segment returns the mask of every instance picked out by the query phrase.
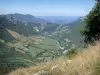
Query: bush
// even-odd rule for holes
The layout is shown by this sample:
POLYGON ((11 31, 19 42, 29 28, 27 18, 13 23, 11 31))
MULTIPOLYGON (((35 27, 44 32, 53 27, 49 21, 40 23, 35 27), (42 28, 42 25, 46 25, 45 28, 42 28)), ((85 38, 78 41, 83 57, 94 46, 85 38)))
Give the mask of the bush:
POLYGON ((87 44, 90 43, 94 43, 96 41, 100 40, 100 2, 98 1, 95 6, 92 10, 86 17, 84 20, 86 24, 85 27, 84 31, 82 33, 84 36, 84 40, 87 44))

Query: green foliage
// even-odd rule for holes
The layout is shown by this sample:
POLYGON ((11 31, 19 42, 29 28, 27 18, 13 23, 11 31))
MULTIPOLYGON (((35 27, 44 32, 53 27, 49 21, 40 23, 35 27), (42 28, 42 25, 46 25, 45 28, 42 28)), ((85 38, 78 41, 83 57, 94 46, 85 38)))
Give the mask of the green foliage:
POLYGON ((94 1, 100 2, 100 0, 96 0, 94 1))
POLYGON ((86 26, 85 24, 85 28, 82 34, 83 34, 85 39, 83 40, 87 43, 92 43, 96 41, 100 40, 100 2, 97 2, 97 3, 90 13, 86 16, 85 20, 86 26))
POLYGON ((7 46, 4 42, 0 41, 0 75, 4 75, 9 72, 16 69, 17 68, 28 67, 34 64, 34 62, 33 64, 31 59, 33 58, 27 53, 22 53, 18 51, 16 51, 14 47, 10 48, 12 47, 7 46))

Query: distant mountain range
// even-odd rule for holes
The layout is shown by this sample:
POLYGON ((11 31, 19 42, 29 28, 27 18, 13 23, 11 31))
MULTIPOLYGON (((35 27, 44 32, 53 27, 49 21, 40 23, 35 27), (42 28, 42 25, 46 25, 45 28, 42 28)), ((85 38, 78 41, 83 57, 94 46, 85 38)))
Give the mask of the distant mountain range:
POLYGON ((49 17, 51 16, 43 17, 39 17, 37 18, 33 16, 28 14, 29 15, 18 14, 20 13, 14 13, 16 14, 12 14, 0 15, 1 16, 0 18, 2 22, 3 24, 4 22, 4 27, 14 31, 20 34, 22 34, 26 36, 28 36, 33 35, 38 33, 36 32, 44 34, 45 32, 47 36, 48 33, 48 35, 51 34, 57 30, 57 27, 58 29, 61 25, 66 28, 66 26, 70 27, 71 31, 73 31, 73 33, 77 34, 78 31, 79 33, 78 29, 83 27, 84 26, 84 22, 82 20, 79 16, 77 17, 70 17, 64 16, 66 17, 60 16, 53 16, 49 17), (56 21, 53 20, 57 19, 56 20, 56 21), (61 20, 64 19, 66 20, 61 20), (67 20, 69 21, 66 21, 67 20), (51 21, 53 22, 50 22, 51 21))
POLYGON ((16 20, 21 21, 32 22, 39 23, 43 23, 50 22, 43 19, 37 18, 29 14, 24 15, 22 14, 16 13, 14 14, 8 14, 5 16, 10 17, 14 17, 16 20))
POLYGON ((49 21, 53 23, 62 24, 67 24, 73 22, 81 17, 82 16, 37 16, 35 17, 39 18, 49 21))
POLYGON ((8 37, 8 33, 10 37, 10 35, 7 31, 7 29, 9 29, 18 33, 21 35, 28 36, 37 35, 38 34, 47 32, 48 34, 53 32, 53 30, 54 32, 56 28, 60 26, 60 24, 57 24, 45 21, 46 20, 36 18, 34 16, 30 15, 16 14, 9 14, 5 15, 0 15, 0 27, 2 31, 0 31, 1 34, 4 34, 2 36, 4 37, 1 39, 5 39, 6 41, 11 39, 13 38, 8 39, 7 35, 8 37), (41 20, 41 22, 39 21, 41 20))
POLYGON ((33 22, 38 23, 44 23, 51 22, 49 23, 53 22, 51 23, 62 24, 67 24, 73 22, 82 16, 34 16, 29 14, 25 14, 24 16, 24 14, 16 13, 14 14, 7 14, 5 15, 9 18, 10 17, 12 17, 19 21, 33 22))

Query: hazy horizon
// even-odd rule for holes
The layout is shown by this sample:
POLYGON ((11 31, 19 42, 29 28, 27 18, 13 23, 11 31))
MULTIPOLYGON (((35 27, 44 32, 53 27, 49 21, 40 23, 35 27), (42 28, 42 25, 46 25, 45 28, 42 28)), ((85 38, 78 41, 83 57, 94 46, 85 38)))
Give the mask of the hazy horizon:
POLYGON ((26 14, 30 14, 34 16, 84 16, 88 14, 91 9, 92 9, 95 4, 95 1, 93 0, 73 0, 75 1, 71 0, 1 0, 0 3, 0 10, 1 10, 0 14, 6 14, 17 13, 26 14))
POLYGON ((87 15, 76 16, 78 15, 64 15, 66 16, 62 15, 64 16, 60 15, 39 15, 29 14, 25 13, 27 14, 21 13, 9 13, 1 14, 0 12, 0 15, 4 15, 13 14, 18 14, 27 15, 31 15, 35 17, 55 17, 53 16, 58 17, 83 17, 87 15))

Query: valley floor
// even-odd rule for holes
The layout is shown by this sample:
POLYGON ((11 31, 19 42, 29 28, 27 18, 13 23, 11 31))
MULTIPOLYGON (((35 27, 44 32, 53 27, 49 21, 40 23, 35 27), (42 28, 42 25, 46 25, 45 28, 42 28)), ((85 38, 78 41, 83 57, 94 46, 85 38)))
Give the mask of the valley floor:
POLYGON ((99 43, 95 46, 90 46, 85 50, 78 51, 72 58, 65 57, 67 56, 61 57, 59 58, 46 63, 42 63, 38 65, 35 67, 28 68, 18 69, 17 70, 10 73, 8 74, 11 75, 38 75, 38 72, 41 71, 45 71, 49 74, 44 74, 47 75, 100 75, 100 62, 99 64, 100 60, 100 49, 99 51, 100 47, 100 44, 99 43))

